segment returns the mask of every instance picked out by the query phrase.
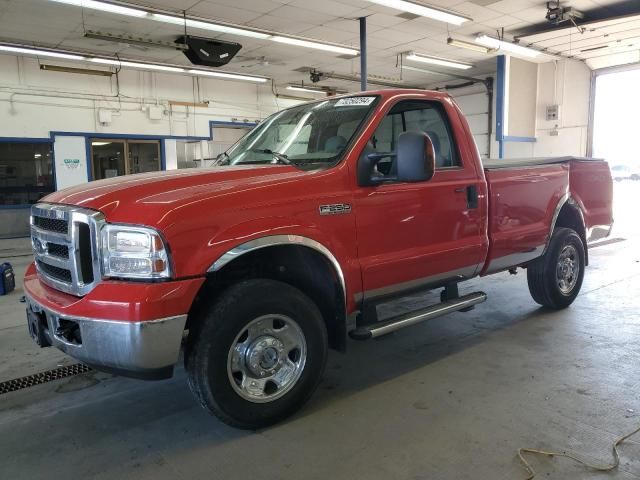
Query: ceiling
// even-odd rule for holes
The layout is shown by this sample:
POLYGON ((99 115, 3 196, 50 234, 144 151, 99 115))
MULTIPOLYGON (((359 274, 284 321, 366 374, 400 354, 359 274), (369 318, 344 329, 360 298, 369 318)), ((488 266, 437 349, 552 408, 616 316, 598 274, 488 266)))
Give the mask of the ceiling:
POLYGON ((596 69, 630 63, 640 62, 640 15, 632 15, 619 18, 589 22, 580 24, 580 29, 574 26, 520 37, 522 43, 582 60, 592 69, 596 69))
MULTIPOLYGON (((481 75, 495 70, 495 62, 490 55, 448 46, 446 40, 448 36, 470 40, 478 33, 495 34, 496 29, 504 28, 506 38, 545 22, 545 0, 430 0, 426 3, 456 11, 474 19, 458 27, 421 17, 411 19, 403 18, 402 12, 361 0, 131 0, 132 3, 234 23, 358 47, 359 43, 359 17, 367 16, 369 74, 414 85, 429 85, 452 77, 413 71, 402 70, 397 63, 398 54, 409 51, 440 56, 474 64, 474 68, 463 73, 467 75, 481 75)), ((172 41, 183 32, 181 27, 66 5, 45 0, 0 0, 0 40, 111 55, 116 54, 126 58, 189 65, 188 60, 179 52, 170 49, 148 48, 84 38, 84 30, 94 30, 118 34, 131 34, 156 40, 172 41)), ((323 71, 351 75, 359 73, 359 58, 345 59, 332 53, 249 38, 192 29, 191 34, 239 42, 244 48, 223 70, 271 76, 279 86, 292 82, 309 81, 308 74, 300 71, 303 67, 313 67, 323 71)), ((622 13, 621 5, 628 7, 630 1, 610 0, 570 0, 562 3, 584 11, 608 11, 610 16, 622 13)), ((346 86, 343 82, 329 80, 322 83, 346 86)), ((637 6, 638 0, 629 0, 637 6)))

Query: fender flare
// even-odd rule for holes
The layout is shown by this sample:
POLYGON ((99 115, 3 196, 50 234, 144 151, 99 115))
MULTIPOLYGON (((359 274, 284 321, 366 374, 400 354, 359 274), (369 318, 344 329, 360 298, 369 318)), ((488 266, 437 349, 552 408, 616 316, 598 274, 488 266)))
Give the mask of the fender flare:
MULTIPOLYGON (((546 254, 546 252, 550 244, 553 233, 555 229, 558 218, 564 206, 568 204, 576 210, 579 216, 586 234, 586 230, 587 228, 583 212, 581 208, 579 203, 572 197, 570 193, 565 193, 558 202, 556 206, 553 214, 548 237, 543 251, 542 255, 546 254)), ((587 246, 585 242, 585 253, 587 246)))
POLYGON ((307 247, 320 253, 330 262, 335 271, 342 289, 345 312, 347 307, 347 293, 344 274, 341 266, 337 259, 327 247, 313 239, 303 236, 291 234, 287 235, 274 235, 257 238, 238 245, 229 250, 223 254, 208 268, 207 273, 215 272, 220 270, 229 263, 247 253, 255 251, 264 248, 280 245, 294 245, 307 247))

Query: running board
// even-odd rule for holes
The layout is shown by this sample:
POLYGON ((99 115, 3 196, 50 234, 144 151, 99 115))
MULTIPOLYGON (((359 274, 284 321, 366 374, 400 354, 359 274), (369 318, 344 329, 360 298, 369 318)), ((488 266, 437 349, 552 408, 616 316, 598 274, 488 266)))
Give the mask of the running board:
POLYGON ((414 325, 421 322, 429 320, 461 310, 466 309, 487 300, 487 294, 483 292, 475 292, 470 294, 462 296, 456 299, 443 302, 415 311, 395 317, 386 321, 360 327, 350 332, 350 336, 355 340, 365 340, 378 337, 406 327, 414 325))

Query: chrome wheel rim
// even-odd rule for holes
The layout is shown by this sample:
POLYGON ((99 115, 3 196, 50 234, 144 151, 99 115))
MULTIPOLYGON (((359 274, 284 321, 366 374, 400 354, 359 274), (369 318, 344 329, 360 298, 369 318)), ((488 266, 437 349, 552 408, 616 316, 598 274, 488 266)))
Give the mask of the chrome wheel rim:
POLYGON ((556 277, 558 287, 562 294, 567 295, 571 294, 578 281, 579 271, 580 265, 578 252, 574 245, 565 245, 559 256, 556 269, 556 277))
POLYGON ((248 323, 235 338, 228 353, 227 369, 229 380, 236 393, 246 400, 257 403, 271 402, 281 397, 291 390, 300 378, 306 362, 307 350, 304 334, 298 324, 288 316, 277 314, 269 314, 257 318, 248 323))

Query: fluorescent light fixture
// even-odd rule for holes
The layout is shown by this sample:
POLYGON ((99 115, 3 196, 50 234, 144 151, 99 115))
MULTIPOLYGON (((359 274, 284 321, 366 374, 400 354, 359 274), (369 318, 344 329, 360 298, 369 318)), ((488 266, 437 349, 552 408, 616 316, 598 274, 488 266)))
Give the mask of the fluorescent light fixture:
POLYGON ((95 142, 96 141, 92 142, 92 146, 102 146, 109 145, 113 142, 99 142, 101 141, 95 142))
POLYGON ((355 56, 359 54, 359 50, 340 46, 295 38, 275 35, 269 39, 276 42, 315 49, 327 51, 347 55, 351 55, 355 56))
POLYGON ((46 50, 35 49, 19 47, 0 45, 0 51, 23 54, 28 55, 34 55, 48 57, 65 59, 72 60, 85 60, 85 56, 50 51, 46 50))
POLYGON ((456 39, 449 37, 447 40, 447 44, 451 46, 462 48, 482 53, 489 53, 491 48, 481 45, 474 43, 456 39))
POLYGON ((127 61, 123 61, 111 59, 97 58, 92 58, 88 60, 95 63, 110 65, 126 67, 131 68, 136 68, 154 70, 171 72, 176 73, 184 73, 186 69, 176 67, 154 64, 140 63, 127 61))
POLYGON ((194 75, 214 77, 223 79, 238 80, 249 81, 259 83, 265 83, 268 79, 264 77, 245 75, 217 71, 199 70, 193 69, 186 72, 194 75))
POLYGON ((36 153, 35 155, 34 153, 34 158, 41 158, 42 155, 40 153, 36 153))
POLYGON ((426 5, 405 0, 368 0, 372 3, 374 3, 394 9, 399 10, 440 21, 456 25, 460 25, 467 21, 471 21, 472 19, 468 17, 431 6, 426 5))
POLYGON ((288 90, 306 92, 326 95, 326 91, 325 91, 321 89, 316 89, 308 87, 301 86, 295 85, 290 85, 285 88, 288 90))
POLYGON ((411 61, 426 63, 440 66, 444 67, 460 69, 465 70, 469 69, 473 67, 473 65, 456 61, 446 59, 438 57, 426 55, 419 54, 412 52, 408 52, 405 58, 411 61))
POLYGON ((69 5, 78 6, 91 9, 112 13, 135 17, 144 17, 148 15, 146 11, 128 7, 92 0, 50 0, 52 1, 69 5))
POLYGON ((540 51, 495 38, 485 35, 480 35, 474 40, 479 44, 494 49, 498 49, 516 55, 518 55, 529 58, 534 58, 541 54, 540 51))
POLYGON ((437 71, 422 68, 418 68, 407 65, 402 65, 401 69, 412 71, 434 75, 448 76, 452 74, 448 73, 437 71))
POLYGON ((158 21, 178 25, 190 27, 234 35, 243 36, 260 39, 268 39, 271 35, 261 32, 248 29, 234 27, 225 25, 190 19, 186 19, 169 15, 159 14, 150 14, 150 19, 158 21))
POLYGON ((0 45, 0 53, 5 52, 19 54, 46 56, 70 60, 85 61, 97 64, 156 71, 214 77, 222 79, 248 81, 258 83, 263 83, 269 81, 268 77, 238 74, 237 73, 207 70, 189 69, 176 66, 148 63, 135 62, 131 61, 108 58, 94 57, 89 57, 68 53, 58 52, 14 46, 4 45, 0 45))

